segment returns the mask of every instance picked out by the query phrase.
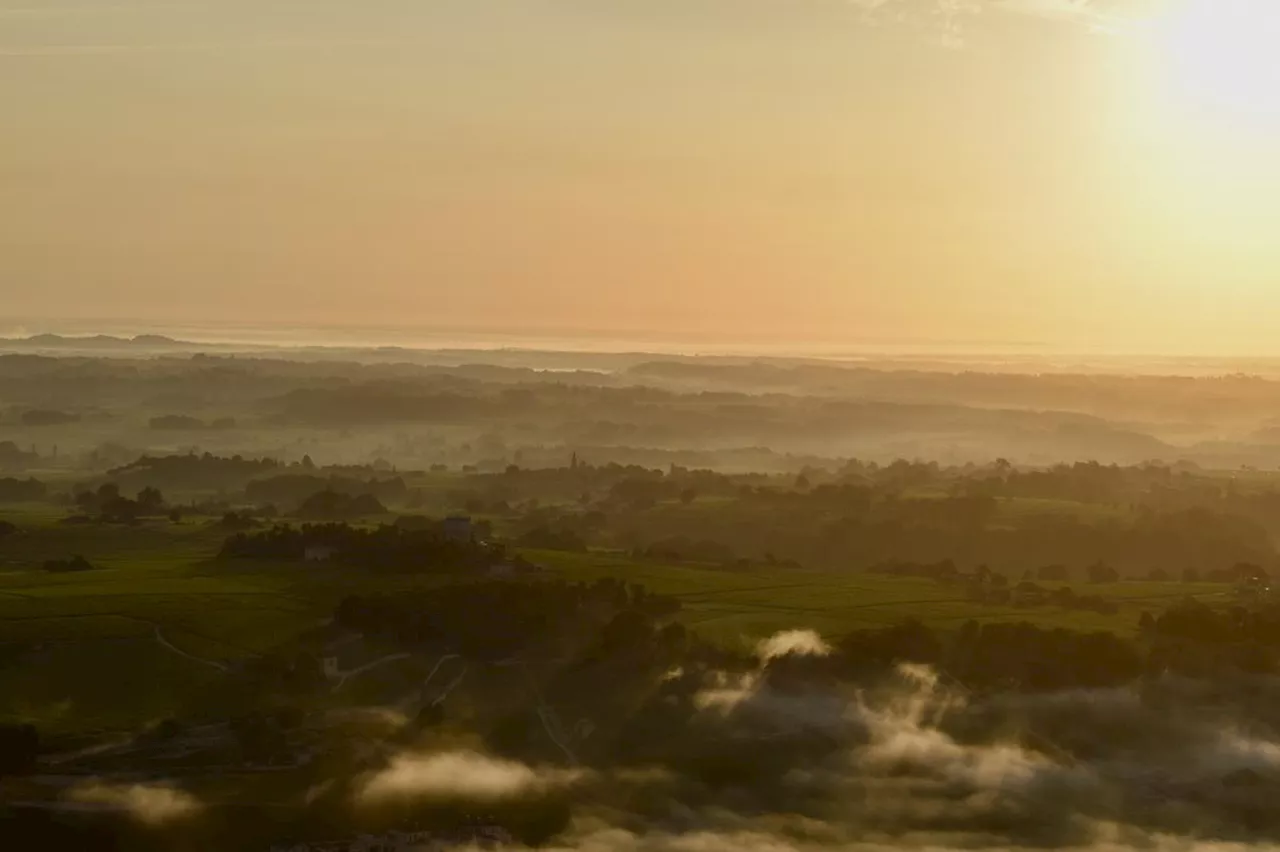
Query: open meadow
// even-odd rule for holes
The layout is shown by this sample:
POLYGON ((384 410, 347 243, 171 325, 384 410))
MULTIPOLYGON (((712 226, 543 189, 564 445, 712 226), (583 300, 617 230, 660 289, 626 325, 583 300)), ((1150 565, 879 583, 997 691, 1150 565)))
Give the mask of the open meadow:
MULTIPOLYGON (((379 575, 330 564, 217 559, 226 532, 211 518, 191 518, 179 523, 155 520, 132 525, 66 524, 46 508, 18 509, 4 513, 20 530, 0 543, 0 649, 0 699, 0 718, 39 721, 51 730, 108 729, 158 721, 190 707, 238 662, 291 647, 300 635, 329 621, 337 603, 346 595, 430 587, 446 581, 435 575, 379 575), (95 568, 85 572, 51 573, 40 568, 44 560, 83 555, 95 568)), ((586 582, 617 577, 681 601, 680 621, 705 639, 743 649, 780 630, 813 629, 827 638, 913 619, 940 630, 956 629, 966 621, 1030 621, 1041 626, 1135 634, 1142 612, 1159 612, 1188 595, 1212 602, 1227 601, 1230 591, 1225 585, 1141 582, 1090 585, 1086 590, 1117 604, 1112 615, 1043 607, 993 606, 968 600, 961 586, 920 578, 760 567, 737 570, 671 563, 600 552, 574 553, 533 550, 522 554, 544 570, 532 578, 586 582)))
POLYGON ((1110 614, 1066 610, 1055 607, 997 606, 969 601, 961 587, 922 578, 885 576, 862 572, 818 572, 782 569, 733 571, 716 568, 664 564, 602 554, 538 553, 532 558, 566 579, 588 581, 617 575, 682 601, 681 621, 704 637, 729 645, 747 645, 784 629, 812 629, 830 639, 853 630, 883 627, 912 618, 934 629, 955 629, 965 622, 1028 621, 1043 627, 1112 632, 1126 636, 1135 636, 1142 611, 1155 613, 1188 596, 1216 604, 1230 599, 1231 590, 1223 584, 1166 582, 1119 582, 1079 587, 1116 604, 1117 612, 1110 614))

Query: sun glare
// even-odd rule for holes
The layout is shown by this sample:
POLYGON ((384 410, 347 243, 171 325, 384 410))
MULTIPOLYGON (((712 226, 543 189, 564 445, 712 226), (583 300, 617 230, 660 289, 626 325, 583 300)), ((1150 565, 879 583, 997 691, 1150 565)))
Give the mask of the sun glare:
POLYGON ((1209 119, 1240 122, 1270 130, 1280 130, 1280 0, 1176 0, 1156 22, 1154 32, 1162 58, 1169 71, 1168 81, 1185 105, 1209 119))

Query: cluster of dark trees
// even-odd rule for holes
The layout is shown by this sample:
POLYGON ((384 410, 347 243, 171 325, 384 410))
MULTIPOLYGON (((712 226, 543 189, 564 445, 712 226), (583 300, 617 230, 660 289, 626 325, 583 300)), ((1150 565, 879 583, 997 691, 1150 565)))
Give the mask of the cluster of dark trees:
MULTIPOLYGON (((398 515, 392 523, 397 527, 412 531, 433 531, 456 536, 460 534, 457 527, 450 529, 450 522, 418 514, 398 515)), ((488 540, 493 536, 493 526, 491 521, 484 519, 475 520, 464 516, 458 516, 455 520, 461 522, 463 532, 469 529, 470 535, 463 535, 481 542, 488 540)))
POLYGON ((353 495, 337 491, 325 490, 313 494, 302 502, 297 511, 300 517, 318 520, 331 520, 352 519, 388 513, 386 507, 375 497, 368 493, 353 495))
MULTIPOLYGON (((1024 606, 1051 605, 1066 609, 1094 612, 1105 615, 1114 614, 1119 610, 1117 604, 1097 594, 1079 594, 1068 586, 1061 586, 1051 589, 1047 589, 1029 581, 1022 581, 1014 587, 1011 594, 1012 603, 1024 606)), ((984 602, 991 602, 989 597, 979 596, 975 599, 984 602)))
MULTIPOLYGON (((983 604, 1026 607, 1049 606, 1111 614, 1118 610, 1114 603, 1097 594, 1079 594, 1066 585, 1047 589, 1032 581, 1033 576, 1044 582, 1068 582, 1074 574, 1063 566, 1047 566, 1036 572, 1026 571, 1021 581, 1014 583, 1006 575, 993 571, 984 565, 969 573, 962 573, 951 559, 927 564, 894 561, 874 566, 871 571, 891 576, 926 578, 945 583, 961 586, 969 599, 983 604)), ((1090 583, 1097 584, 1116 582, 1119 578, 1118 572, 1102 563, 1097 563, 1084 571, 1090 583)))
POLYGON ((43 500, 48 494, 48 487, 42 482, 33 478, 21 479, 6 477, 0 479, 0 502, 25 502, 43 500))
POLYGON ((270 458, 247 458, 238 454, 226 457, 207 452, 200 454, 192 453, 170 455, 144 455, 131 462, 108 471, 111 480, 132 488, 148 486, 164 489, 227 492, 244 490, 249 499, 265 503, 284 503, 295 505, 315 493, 328 490, 354 495, 368 493, 383 499, 402 499, 408 491, 402 479, 387 476, 390 467, 347 465, 318 468, 309 456, 304 456, 299 462, 287 463, 270 458))
POLYGON ((220 417, 207 422, 198 418, 187 415, 175 415, 171 414, 152 417, 149 421, 149 427, 154 430, 179 431, 216 430, 227 430, 235 428, 236 420, 231 417, 220 417))
POLYGON ((881 558, 909 558, 924 562, 953 556, 967 564, 986 562, 1010 571, 1019 562, 1063 562, 1079 569, 1102 560, 1128 577, 1148 572, 1152 564, 1176 564, 1174 571, 1217 571, 1237 562, 1275 562, 1271 539, 1280 528, 1280 491, 1205 475, 1195 465, 1146 463, 1128 467, 1086 461, 1043 469, 1019 469, 1000 459, 984 466, 943 467, 936 463, 896 461, 890 464, 851 461, 836 469, 807 468, 786 486, 775 477, 734 475, 672 467, 668 472, 636 466, 593 466, 581 462, 558 468, 528 469, 512 466, 504 473, 467 477, 471 492, 455 495, 477 512, 512 513, 516 504, 537 499, 570 500, 608 513, 613 525, 611 545, 632 548, 661 537, 698 535, 699 523, 722 533, 698 537, 730 543, 745 553, 778 553, 808 564, 836 563, 864 564, 854 550, 881 558), (714 513, 703 507, 682 517, 677 507, 705 497, 718 498, 714 513), (1028 511, 1013 515, 1002 510, 1001 502, 1028 499, 1028 511), (842 536, 859 539, 842 545, 842 536))
POLYGON ((1268 603, 1250 608, 1239 606, 1217 609, 1190 598, 1156 615, 1142 614, 1140 639, 1134 642, 1109 632, 1082 632, 1041 627, 1025 622, 968 622, 953 634, 934 631, 914 619, 881 629, 854 631, 837 642, 835 654, 823 659, 779 660, 779 671, 797 676, 822 672, 832 676, 862 678, 885 672, 901 662, 926 663, 968 688, 983 691, 1043 691, 1121 686, 1143 676, 1157 676, 1171 672, 1190 677, 1213 679, 1239 673, 1269 675, 1280 673, 1280 603, 1268 603))
POLYGON ((941 582, 973 582, 990 585, 997 588, 1009 586, 1008 577, 1001 573, 992 571, 985 566, 980 566, 971 574, 963 573, 954 560, 946 559, 931 563, 920 563, 903 560, 893 559, 870 566, 867 570, 871 573, 900 577, 914 577, 931 579, 941 582))
MULTIPOLYGON (((1010 586, 1010 577, 981 564, 970 573, 962 572, 953 559, 946 559, 933 563, 919 563, 895 559, 869 567, 868 572, 893 576, 926 578, 944 582, 1005 588, 1010 586)), ((1037 580, 1044 582, 1069 582, 1075 580, 1085 580, 1093 584, 1115 583, 1121 579, 1120 572, 1103 562, 1096 562, 1078 571, 1061 564, 1047 565, 1034 570, 1028 569, 1022 573, 1022 583, 1037 580)), ((1244 565, 1222 570, 1221 576, 1253 576, 1262 569, 1244 565)))
MULTIPOLYGON (((925 564, 951 559, 969 569, 984 564, 1018 577, 1028 565, 1058 563, 1075 579, 1105 583, 1113 570, 1118 577, 1147 577, 1155 565, 1168 565, 1175 576, 1189 569, 1202 577, 1243 562, 1266 566, 1278 561, 1267 526, 1244 512, 1196 505, 1166 509, 1132 501, 1092 514, 1071 508, 1096 498, 1135 500, 1143 487, 1195 488, 1202 481, 1187 471, 1155 465, 1126 468, 1085 463, 1039 471, 1018 471, 1006 461, 983 467, 943 468, 934 463, 898 462, 887 465, 849 461, 839 472, 811 470, 784 484, 769 476, 728 475, 674 467, 667 471, 631 466, 585 464, 575 461, 566 467, 528 470, 512 465, 505 473, 468 476, 468 490, 453 493, 452 500, 473 512, 515 517, 526 530, 540 525, 570 531, 588 544, 642 552, 670 552, 674 559, 715 563, 760 562, 790 562, 825 568, 864 568, 892 559, 925 564), (1033 494, 1060 502, 1014 512, 1002 502, 1033 494), (556 500, 557 509, 538 506, 540 500, 556 500), (672 547, 677 542, 699 546, 672 547), (1108 577, 1090 575, 1101 569, 1108 577)), ((1270 504, 1255 494, 1256 514, 1264 517, 1270 504)))
POLYGON ((240 532, 250 530, 258 526, 260 522, 257 516, 252 511, 231 511, 224 511, 221 518, 218 522, 218 526, 227 531, 234 532, 240 532))
POLYGON ((352 596, 342 600, 335 613, 335 622, 349 629, 407 644, 442 643, 467 656, 494 659, 511 655, 538 644, 585 628, 599 632, 600 646, 613 651, 630 645, 636 637, 654 634, 657 620, 670 617, 681 609, 677 599, 647 592, 643 586, 606 577, 590 585, 551 581, 516 583, 493 581, 450 585, 427 592, 369 597, 352 596))
POLYGON ((1111 632, 1085 632, 1043 628, 1026 623, 988 623, 980 625, 969 622, 961 629, 947 659, 943 662, 944 670, 969 687, 990 690, 1019 689, 1028 691, 1110 687, 1128 683, 1143 673, 1143 661, 1137 647, 1111 632))
POLYGON ((785 486, 776 477, 732 475, 675 468, 665 472, 636 466, 573 464, 567 467, 533 470, 510 466, 505 474, 471 476, 467 481, 474 491, 457 496, 476 511, 510 514, 517 503, 539 499, 576 500, 590 512, 607 514, 608 529, 574 530, 592 542, 632 550, 675 537, 721 543, 746 554, 776 553, 782 558, 825 567, 859 567, 891 557, 929 563, 951 557, 968 566, 986 563, 1016 574, 1028 563, 1060 562, 1074 572, 1102 563, 1126 577, 1146 576, 1154 565, 1171 565, 1175 576, 1188 569, 1205 575, 1243 561, 1263 565, 1277 561, 1270 534, 1280 528, 1280 492, 1238 489, 1229 481, 1201 475, 1194 466, 1149 464, 1127 467, 1086 462, 1040 470, 1019 470, 1003 459, 989 465, 945 468, 937 464, 901 461, 886 465, 851 460, 838 470, 809 469, 785 486), (1029 511, 1013 514, 1001 507, 1009 500, 1031 500, 1029 511), (685 513, 680 508, 705 496, 716 498, 714 510, 703 504, 685 513), (1103 505, 1094 513, 1074 511, 1072 506, 1103 505))
POLYGON ((409 529, 393 525, 381 525, 373 529, 357 528, 341 522, 299 526, 277 525, 258 533, 242 532, 225 539, 220 554, 222 558, 250 558, 284 560, 302 560, 307 558, 309 550, 323 549, 325 558, 356 567, 392 572, 454 573, 487 569, 498 562, 510 561, 503 548, 447 535, 441 528, 409 529))
POLYGON ((599 503, 602 509, 624 510, 650 507, 665 500, 681 500, 690 502, 700 496, 730 497, 736 494, 742 482, 767 482, 769 477, 763 474, 729 476, 708 470, 700 470, 671 465, 666 471, 633 464, 623 465, 614 463, 595 465, 580 461, 574 456, 568 466, 532 468, 509 464, 503 473, 475 473, 466 479, 467 488, 454 493, 451 498, 459 505, 470 503, 468 511, 506 514, 511 506, 533 500, 587 504, 599 503))
POLYGON ((720 493, 733 493, 728 488, 728 478, 711 476, 715 484, 722 487, 716 489, 708 488, 705 482, 702 490, 689 483, 689 477, 672 474, 664 477, 659 471, 657 476, 650 477, 632 476, 615 482, 609 489, 603 500, 605 505, 621 510, 644 510, 652 508, 660 502, 677 500, 685 504, 691 503, 701 495, 720 493))
POLYGON ((94 566, 82 555, 76 555, 66 559, 51 559, 43 562, 43 570, 52 573, 69 573, 93 570, 94 566))
POLYGON ((163 456, 145 455, 128 464, 111 470, 109 474, 113 480, 135 487, 150 486, 163 489, 200 490, 220 491, 242 488, 249 479, 265 475, 280 468, 279 462, 269 459, 247 459, 240 456, 222 457, 207 453, 199 455, 193 453, 163 456))
POLYGON ((1080 462, 1072 464, 1059 464, 1046 469, 1017 470, 1010 465, 998 465, 988 472, 975 473, 955 481, 953 489, 960 493, 978 496, 1059 500, 1084 503, 1128 504, 1154 489, 1172 488, 1190 483, 1194 474, 1188 470, 1176 471, 1168 466, 1151 464, 1134 466, 1104 465, 1094 462, 1080 462))
POLYGON ((1254 608, 1235 606, 1222 610, 1212 608, 1201 602, 1193 599, 1185 601, 1155 617, 1143 619, 1143 630, 1161 636, 1214 644, 1247 641, 1259 642, 1267 645, 1280 647, 1280 604, 1268 604, 1254 608))
POLYGON ((984 691, 1044 691, 1121 686, 1143 675, 1148 668, 1137 646, 1112 633, 1043 628, 1026 622, 968 622, 954 635, 939 634, 917 621, 910 620, 885 628, 852 632, 836 643, 836 653, 821 661, 780 661, 782 670, 816 668, 841 677, 864 678, 879 675, 904 662, 929 664, 968 689, 984 691))
POLYGON ((246 497, 255 502, 272 503, 284 506, 297 506, 316 494, 324 492, 341 494, 355 497, 367 495, 380 501, 399 503, 404 502, 409 490, 401 477, 359 479, 340 476, 324 476, 311 473, 291 473, 250 481, 245 488, 246 497))
POLYGON ((129 523, 144 517, 151 517, 168 514, 169 510, 162 494, 158 489, 149 486, 141 489, 133 499, 123 496, 118 485, 112 481, 101 485, 95 490, 86 490, 76 493, 74 499, 75 505, 84 513, 98 516, 100 520, 111 523, 129 523))
POLYGON ((1241 562, 1268 566, 1278 561, 1267 531, 1249 519, 1200 509, 1138 513, 1130 517, 1090 519, 1066 513, 1005 517, 994 497, 969 497, 904 499, 862 486, 819 486, 810 490, 746 489, 735 499, 687 510, 676 502, 662 505, 653 510, 609 514, 612 543, 631 549, 656 540, 679 536, 730 543, 741 554, 772 554, 818 568, 865 568, 891 559, 930 564, 949 559, 969 568, 984 564, 1005 572, 1020 572, 1028 565, 1058 563, 1079 569, 1101 562, 1113 567, 1123 576, 1144 576, 1154 564, 1215 571, 1241 562))
POLYGON ((1156 616, 1144 613, 1140 623, 1142 634, 1152 643, 1151 664, 1156 671, 1172 671, 1191 676, 1211 677, 1220 672, 1238 670, 1256 674, 1273 675, 1280 671, 1280 603, 1267 602, 1255 607, 1234 606, 1224 609, 1214 609, 1199 601, 1187 600, 1156 616))
POLYGON ((14 441, 0 441, 0 469, 13 470, 23 470, 40 459, 37 453, 22 450, 14 441))
POLYGON ((20 419, 23 426, 38 427, 64 425, 81 421, 80 415, 63 411, 46 409, 31 409, 23 412, 20 419))

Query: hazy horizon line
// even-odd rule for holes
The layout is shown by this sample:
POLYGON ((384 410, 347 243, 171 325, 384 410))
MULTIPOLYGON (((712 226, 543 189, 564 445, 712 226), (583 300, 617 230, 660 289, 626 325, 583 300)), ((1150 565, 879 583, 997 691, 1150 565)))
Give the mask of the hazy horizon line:
POLYGON ((655 329, 614 329, 598 327, 543 327, 521 328, 508 326, 396 324, 390 323, 316 323, 162 320, 105 317, 86 319, 25 318, 8 320, 0 325, 0 337, 27 337, 41 334, 134 336, 139 334, 202 335, 235 333, 249 336, 223 340, 186 338, 193 342, 255 343, 262 338, 284 341, 327 334, 342 339, 324 345, 395 346, 398 339, 407 347, 420 345, 432 338, 482 339, 542 341, 601 341, 719 348, 732 347, 839 351, 861 352, 870 347, 952 347, 977 350, 1022 349, 1058 354, 1049 344, 1035 341, 1015 341, 915 336, 875 337, 860 335, 855 339, 841 339, 829 334, 794 334, 743 333, 738 335, 711 334, 655 329), (351 342, 369 336, 364 344, 351 342))
POLYGON ((71 338, 102 336, 129 338, 141 335, 157 335, 196 345, 287 350, 307 349, 438 352, 450 351, 560 353, 587 355, 656 355, 676 357, 724 357, 846 361, 910 361, 932 359, 959 363, 994 362, 1012 365, 1022 361, 1034 366, 1083 369, 1105 363, 1144 361, 1188 365, 1197 361, 1218 365, 1280 363, 1280 352, 1266 353, 1126 351, 1057 346, 1048 343, 914 338, 863 338, 854 342, 814 338, 798 342, 785 336, 746 335, 734 340, 721 335, 695 336, 656 330, 644 332, 597 329, 527 329, 363 324, 315 324, 165 321, 128 319, 51 319, 9 320, 0 325, 0 339, 22 339, 48 334, 71 338))

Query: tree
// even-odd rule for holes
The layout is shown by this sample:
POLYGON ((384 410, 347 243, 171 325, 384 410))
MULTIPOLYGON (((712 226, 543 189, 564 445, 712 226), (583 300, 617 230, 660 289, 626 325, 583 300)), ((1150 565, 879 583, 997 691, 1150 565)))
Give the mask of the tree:
POLYGON ((692 488, 685 488, 680 495, 681 504, 688 505, 694 502, 697 498, 697 491, 692 488))
POLYGON ((1119 578, 1119 574, 1117 570, 1100 561, 1090 566, 1087 570, 1089 582, 1096 584, 1111 583, 1118 582, 1119 578))
POLYGON ((162 494, 158 489, 148 486, 139 491, 136 500, 141 514, 147 515, 160 513, 164 506, 164 499, 162 494))
POLYGON ((1234 582, 1257 585, 1265 584, 1269 578, 1267 572, 1260 566, 1254 564, 1241 562, 1234 565, 1231 570, 1234 575, 1234 582))
MULTIPOLYGON (((653 636, 654 628, 652 620, 642 612, 629 608, 621 611, 602 629, 601 643, 606 651, 613 652, 636 647, 645 643, 653 636)), ((626 590, 624 585, 623 594, 626 590)))
POLYGON ((69 573, 93 570, 93 565, 86 559, 83 556, 77 555, 65 560, 58 560, 54 559, 48 560, 43 563, 44 570, 53 573, 69 573))
POLYGON ((659 633, 660 642, 665 647, 672 650, 684 649, 688 642, 688 629, 678 621, 672 621, 665 625, 659 633))

